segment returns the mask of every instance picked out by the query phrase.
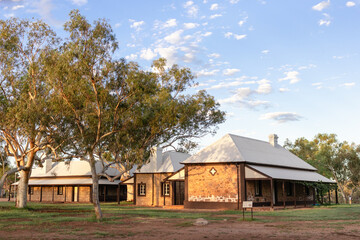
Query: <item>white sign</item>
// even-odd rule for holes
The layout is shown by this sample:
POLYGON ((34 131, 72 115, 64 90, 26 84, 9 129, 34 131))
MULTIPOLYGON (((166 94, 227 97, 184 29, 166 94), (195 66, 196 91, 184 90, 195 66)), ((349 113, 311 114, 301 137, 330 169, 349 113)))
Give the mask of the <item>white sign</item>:
POLYGON ((253 208, 253 202, 251 201, 243 201, 243 208, 253 208))

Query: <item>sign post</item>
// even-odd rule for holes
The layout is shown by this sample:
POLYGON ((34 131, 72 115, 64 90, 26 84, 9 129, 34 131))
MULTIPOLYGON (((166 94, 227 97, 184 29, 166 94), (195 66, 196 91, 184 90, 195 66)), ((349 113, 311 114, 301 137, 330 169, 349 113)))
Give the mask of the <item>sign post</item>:
POLYGON ((243 211, 243 220, 245 220, 245 210, 248 208, 252 209, 251 210, 251 220, 253 220, 253 202, 251 201, 243 201, 242 205, 243 211))

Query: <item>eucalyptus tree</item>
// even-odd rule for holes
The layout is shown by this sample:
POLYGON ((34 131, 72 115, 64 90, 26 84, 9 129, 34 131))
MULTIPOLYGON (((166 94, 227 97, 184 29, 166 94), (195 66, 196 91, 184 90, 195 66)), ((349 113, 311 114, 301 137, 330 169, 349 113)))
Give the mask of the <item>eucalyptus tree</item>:
MULTIPOLYGON (((49 100, 49 90, 44 83, 46 74, 43 62, 43 57, 55 47, 57 43, 57 39, 55 34, 43 21, 29 21, 12 18, 6 21, 0 20, 0 110, 1 114, 0 121, 0 137, 6 144, 5 148, 7 155, 15 159, 16 168, 10 170, 4 174, 4 178, 8 175, 20 170, 20 181, 18 187, 17 207, 22 208, 26 206, 27 200, 27 189, 30 172, 36 158, 36 153, 46 148, 49 143, 49 137, 46 132, 52 121, 49 100)), ((3 183, 4 182, 0 181, 0 191, 3 183)))
POLYGON ((107 177, 111 182, 120 176, 131 166, 136 162, 141 164, 150 153, 152 147, 161 144, 183 146, 195 146, 192 142, 185 140, 203 136, 208 133, 215 132, 215 125, 224 121, 224 113, 219 110, 219 106, 210 95, 203 91, 193 95, 184 93, 187 87, 193 83, 193 77, 189 69, 174 66, 169 69, 165 69, 166 60, 162 59, 154 62, 153 71, 144 71, 134 62, 127 63, 123 59, 117 60, 112 57, 118 46, 110 26, 105 20, 98 20, 91 24, 77 11, 71 11, 70 19, 65 25, 65 30, 69 33, 69 37, 60 48, 52 52, 45 61, 50 76, 47 80, 52 89, 52 102, 57 115, 63 115, 62 122, 67 125, 69 141, 61 147, 62 155, 67 151, 90 163, 93 183, 92 198, 97 219, 102 219, 102 214, 99 202, 98 183, 99 177, 107 177), (115 177, 106 176, 105 170, 110 166, 118 168, 121 173, 115 177), (101 162, 104 167, 102 172, 97 172, 95 166, 97 161, 101 162))
POLYGON ((354 143, 350 144, 346 141, 340 142, 335 134, 317 134, 312 141, 304 138, 296 139, 294 143, 287 141, 284 146, 296 155, 309 163, 318 169, 318 172, 327 177, 336 181, 337 185, 344 202, 347 202, 347 196, 352 194, 355 191, 359 189, 360 171, 360 147, 354 143), (347 194, 346 190, 350 190, 350 194, 347 194))

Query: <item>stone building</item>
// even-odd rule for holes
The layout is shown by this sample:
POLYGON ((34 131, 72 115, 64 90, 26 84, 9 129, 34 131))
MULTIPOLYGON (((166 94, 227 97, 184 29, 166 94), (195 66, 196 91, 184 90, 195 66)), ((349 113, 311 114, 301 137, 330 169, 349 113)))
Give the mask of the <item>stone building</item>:
MULTIPOLYGON (((34 168, 31 173, 28 186, 28 201, 47 202, 92 202, 92 184, 91 171, 89 163, 85 161, 75 161, 54 163, 50 160, 46 160, 42 167, 34 168)), ((109 201, 126 200, 127 196, 127 192, 126 185, 120 185, 120 180, 116 180, 112 183, 105 178, 99 178, 99 201, 109 201)), ((107 168, 106 173, 111 176, 116 176, 119 172, 114 168, 107 168)), ((97 172, 102 171, 102 164, 97 161, 96 166, 97 172)), ((15 188, 18 183, 12 184, 15 188)))
POLYGON ((182 162, 186 166, 176 174, 167 178, 174 181, 184 179, 185 184, 184 193, 185 198, 184 203, 184 208, 212 208, 241 209, 242 201, 253 201, 254 206, 268 206, 272 207, 278 205, 303 205, 314 203, 315 199, 315 190, 308 183, 319 182, 333 184, 334 182, 317 173, 316 169, 290 152, 279 145, 277 141, 277 136, 273 134, 269 136, 269 142, 228 134, 219 140, 182 162))
POLYGON ((134 204, 144 206, 154 206, 177 205, 182 205, 184 200, 185 187, 184 180, 174 181, 169 181, 168 177, 175 173, 182 168, 181 162, 191 156, 188 154, 174 151, 162 152, 162 148, 156 148, 150 158, 149 163, 143 166, 134 173, 134 177, 124 182, 124 184, 133 184, 134 188, 134 204))

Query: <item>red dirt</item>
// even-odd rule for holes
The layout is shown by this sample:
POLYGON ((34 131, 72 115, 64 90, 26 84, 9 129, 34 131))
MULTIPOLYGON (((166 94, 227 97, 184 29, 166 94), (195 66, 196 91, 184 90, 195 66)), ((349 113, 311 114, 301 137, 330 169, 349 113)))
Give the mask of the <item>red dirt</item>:
POLYGON ((54 224, 42 226, 23 226, 16 229, 0 229, 0 239, 104 239, 147 239, 151 240, 160 239, 182 239, 180 240, 192 239, 297 239, 301 240, 318 239, 334 240, 343 239, 349 240, 354 239, 360 239, 360 220, 354 221, 302 221, 280 222, 259 222, 241 221, 235 216, 223 216, 225 220, 211 220, 208 225, 202 226, 193 226, 192 224, 196 220, 184 219, 162 219, 127 216, 122 219, 100 223, 86 222, 71 222, 63 224, 60 226, 54 224))

